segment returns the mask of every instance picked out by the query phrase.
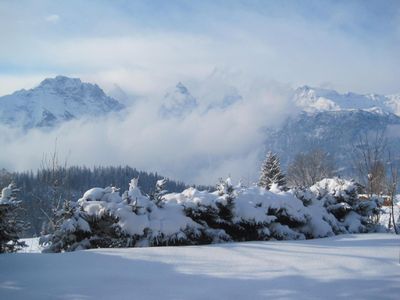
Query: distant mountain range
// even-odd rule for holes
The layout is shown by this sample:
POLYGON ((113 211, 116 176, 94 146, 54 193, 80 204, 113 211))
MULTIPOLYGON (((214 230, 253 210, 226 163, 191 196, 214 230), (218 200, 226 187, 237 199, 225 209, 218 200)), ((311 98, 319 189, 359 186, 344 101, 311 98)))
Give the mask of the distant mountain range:
POLYGON ((296 89, 294 95, 293 99, 296 105, 303 110, 309 112, 314 112, 357 109, 379 112, 379 111, 392 113, 400 115, 400 94, 390 95, 387 96, 375 94, 368 94, 364 95, 350 92, 342 94, 334 90, 316 88, 312 88, 308 86, 303 86, 296 89))
MULTIPOLYGON (((315 88, 304 86, 294 90, 292 99, 293 105, 299 108, 300 113, 287 119, 280 127, 265 129, 265 149, 277 152, 281 158, 282 165, 286 166, 292 161, 296 154, 318 148, 327 151, 334 157, 339 169, 349 169, 351 148, 354 141, 360 134, 370 131, 387 131, 390 144, 400 149, 400 94, 387 96, 375 94, 340 93, 334 90, 315 88)), ((33 128, 50 128, 69 120, 83 118, 94 118, 123 110, 126 106, 117 100, 106 95, 100 87, 94 84, 84 83, 80 79, 59 76, 43 80, 37 87, 29 90, 21 90, 9 95, 0 97, 0 123, 8 126, 22 128, 26 130, 33 128)), ((208 97, 213 100, 202 104, 201 98, 196 98, 183 83, 179 82, 176 86, 167 91, 159 107, 160 118, 183 118, 195 111, 201 114, 205 114, 211 110, 225 110, 239 102, 244 100, 235 88, 227 89, 216 97, 208 97)), ((123 91, 119 89, 118 95, 124 95, 123 91)))
POLYGON ((280 154, 282 166, 287 167, 298 153, 304 153, 316 149, 324 150, 332 156, 338 169, 345 175, 350 174, 353 166, 353 148, 360 136, 370 133, 386 132, 388 144, 393 149, 400 149, 400 94, 387 96, 372 94, 364 95, 353 93, 341 94, 333 90, 312 88, 305 86, 295 89, 293 99, 295 105, 301 109, 301 113, 288 119, 277 128, 265 130, 265 148, 280 154))
POLYGON ((311 113, 307 112, 303 112, 286 120, 283 125, 272 130, 270 129, 265 131, 265 144, 266 148, 279 154, 283 166, 286 167, 294 158, 299 153, 304 153, 316 149, 324 150, 330 154, 334 159, 338 168, 348 173, 353 165, 351 161, 353 158, 353 148, 356 144, 360 136, 370 133, 377 133, 386 131, 388 135, 388 143, 393 147, 400 149, 400 135, 395 133, 400 133, 400 117, 391 113, 385 113, 366 110, 339 110, 335 111, 322 111, 311 113))
POLYGON ((40 127, 52 127, 66 121, 83 117, 97 117, 122 110, 125 106, 116 100, 106 95, 100 87, 95 84, 83 83, 80 79, 61 76, 56 77, 43 80, 37 87, 29 90, 21 90, 13 93, 13 94, 0 97, 0 123, 13 127, 28 129, 40 127))

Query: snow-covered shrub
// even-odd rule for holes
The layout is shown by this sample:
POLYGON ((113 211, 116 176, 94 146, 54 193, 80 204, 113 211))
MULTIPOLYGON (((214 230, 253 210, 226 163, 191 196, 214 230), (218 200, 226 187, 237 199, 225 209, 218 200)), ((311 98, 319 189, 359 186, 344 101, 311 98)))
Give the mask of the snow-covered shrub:
POLYGON ((241 224, 256 226, 259 240, 276 239, 304 239, 304 235, 299 230, 307 221, 309 217, 307 211, 302 202, 295 197, 292 192, 281 191, 277 184, 272 184, 270 190, 265 190, 264 188, 252 187, 242 190, 237 197, 237 203, 236 220, 241 224))
POLYGON ((50 252, 70 251, 77 249, 104 247, 114 247, 153 246, 160 245, 179 245, 196 244, 198 239, 202 236, 201 226, 185 215, 183 206, 172 202, 165 206, 142 194, 137 186, 137 179, 133 179, 130 184, 129 190, 121 195, 117 189, 112 187, 104 188, 94 188, 88 191, 74 204, 68 204, 72 209, 64 209, 58 212, 60 221, 55 232, 41 241, 47 246, 45 251, 50 252))
POLYGON ((26 224, 22 220, 18 220, 17 216, 17 212, 20 208, 20 203, 22 202, 16 200, 16 194, 18 190, 12 183, 10 185, 2 189, 2 192, 0 196, 0 253, 15 252, 25 246, 26 246, 24 242, 19 241, 19 234, 26 228, 26 224))
POLYGON ((333 215, 334 219, 330 216, 325 214, 323 217, 332 227, 335 234, 344 233, 356 233, 369 232, 377 230, 377 226, 372 219, 378 214, 379 214, 382 203, 380 197, 373 197, 370 199, 365 199, 361 200, 358 196, 357 191, 357 186, 355 182, 338 178, 334 178, 330 179, 324 179, 314 185, 309 190, 314 193, 317 199, 314 203, 314 205, 322 205, 328 213, 333 215))
POLYGON ((324 237, 342 233, 369 232, 376 230, 372 218, 379 210, 379 199, 360 200, 357 195, 354 182, 334 178, 321 181, 309 189, 283 191, 277 184, 272 184, 269 190, 258 186, 247 187, 233 186, 230 179, 220 182, 215 192, 199 191, 192 187, 180 193, 166 193, 159 184, 158 193, 152 196, 143 195, 137 185, 137 179, 132 180, 128 191, 121 194, 117 188, 94 188, 88 191, 74 204, 70 203, 60 214, 60 222, 55 233, 49 236, 47 251, 68 251, 85 248, 108 247, 127 247, 181 245, 193 245, 232 241, 302 239, 324 237))
POLYGON ((226 235, 223 235, 223 240, 243 241, 254 240, 283 239, 301 239, 305 237, 298 229, 307 222, 308 218, 307 211, 300 200, 294 197, 293 193, 281 191, 276 185, 272 185, 270 192, 263 188, 255 186, 248 188, 238 188, 234 189, 229 179, 222 183, 215 193, 200 192, 193 189, 187 190, 174 197, 179 197, 185 208, 187 215, 197 222, 215 230, 223 230, 226 235))

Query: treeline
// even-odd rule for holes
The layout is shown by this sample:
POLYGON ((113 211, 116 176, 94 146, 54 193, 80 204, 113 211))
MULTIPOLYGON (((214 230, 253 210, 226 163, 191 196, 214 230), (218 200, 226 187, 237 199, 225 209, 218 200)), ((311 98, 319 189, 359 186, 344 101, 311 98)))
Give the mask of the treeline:
MULTIPOLYGON (((54 168, 50 167, 40 169, 35 172, 31 171, 21 172, 8 172, 4 170, 0 171, 0 186, 5 187, 11 182, 19 188, 18 199, 22 201, 22 209, 19 218, 23 219, 29 223, 30 227, 22 235, 26 237, 31 236, 38 236, 41 232, 49 230, 48 224, 53 214, 53 210, 60 206, 64 200, 77 201, 85 191, 93 187, 97 187, 114 186, 124 190, 128 189, 128 184, 132 178, 138 178, 140 189, 146 194, 151 195, 154 191, 157 181, 165 177, 155 173, 141 171, 127 166, 110 166, 106 167, 100 166, 91 168, 78 166, 62 167, 58 166, 54 168)), ((170 192, 180 192, 189 186, 181 182, 172 180, 167 180, 165 188, 170 192)), ((208 187, 198 187, 204 189, 208 187)))

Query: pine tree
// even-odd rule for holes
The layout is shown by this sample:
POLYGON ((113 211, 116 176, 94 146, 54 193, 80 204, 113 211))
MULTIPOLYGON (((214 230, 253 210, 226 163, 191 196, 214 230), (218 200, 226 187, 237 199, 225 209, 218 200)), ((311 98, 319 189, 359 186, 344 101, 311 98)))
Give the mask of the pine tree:
POLYGON ((150 200, 151 200, 159 207, 161 207, 163 202, 163 196, 168 192, 165 189, 167 183, 167 179, 163 178, 165 179, 157 180, 155 188, 155 191, 151 194, 150 195, 150 200))
POLYGON ((20 203, 22 202, 16 200, 16 194, 18 191, 12 183, 7 187, 2 189, 2 192, 0 198, 0 253, 4 253, 15 252, 21 248, 26 246, 24 242, 19 241, 19 234, 28 226, 24 221, 18 220, 17 215, 18 210, 20 210, 20 203))
POLYGON ((219 202, 216 203, 219 210, 219 217, 225 222, 231 222, 233 217, 233 212, 235 196, 235 191, 230 178, 227 178, 224 182, 221 178, 219 183, 217 186, 218 195, 222 198, 223 201, 219 202))
POLYGON ((39 242, 44 248, 43 252, 53 252, 74 251, 78 249, 83 249, 90 248, 89 239, 91 235, 91 229, 87 220, 88 218, 84 212, 79 207, 78 203, 67 200, 63 201, 63 207, 59 210, 54 210, 54 224, 55 228, 54 232, 46 236, 42 236, 39 242))
POLYGON ((286 180, 284 175, 281 171, 279 159, 277 155, 272 153, 273 152, 268 152, 265 160, 262 165, 260 178, 258 185, 268 190, 271 188, 272 184, 275 184, 282 189, 285 189, 286 185, 286 180))

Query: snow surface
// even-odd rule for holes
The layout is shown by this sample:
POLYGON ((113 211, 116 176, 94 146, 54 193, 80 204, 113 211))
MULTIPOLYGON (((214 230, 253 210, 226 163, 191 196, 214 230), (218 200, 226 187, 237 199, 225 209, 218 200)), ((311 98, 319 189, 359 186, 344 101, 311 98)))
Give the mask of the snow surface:
POLYGON ((204 246, 100 249, 58 254, 36 254, 28 253, 6 254, 0 256, 0 299, 178 299, 372 299, 397 299, 400 292, 400 266, 399 261, 400 237, 390 234, 359 234, 355 235, 342 235, 330 238, 302 241, 287 241, 232 243, 204 246))
POLYGON ((18 251, 20 253, 41 253, 41 252, 43 248, 39 243, 39 238, 22 238, 24 239, 19 239, 24 242, 28 246, 23 248, 18 251))
MULTIPOLYGON (((382 213, 380 214, 379 223, 386 227, 388 227, 389 223, 389 220, 391 212, 391 207, 389 206, 386 206, 382 207, 382 213)), ((398 224, 400 220, 400 202, 396 202, 398 203, 394 206, 393 212, 394 211, 395 220, 396 224, 398 224)), ((400 197, 398 194, 396 198, 399 199, 400 197)), ((393 228, 390 229, 393 230, 393 228)))

